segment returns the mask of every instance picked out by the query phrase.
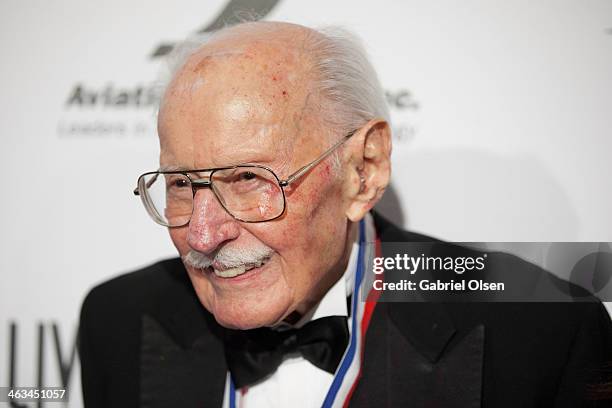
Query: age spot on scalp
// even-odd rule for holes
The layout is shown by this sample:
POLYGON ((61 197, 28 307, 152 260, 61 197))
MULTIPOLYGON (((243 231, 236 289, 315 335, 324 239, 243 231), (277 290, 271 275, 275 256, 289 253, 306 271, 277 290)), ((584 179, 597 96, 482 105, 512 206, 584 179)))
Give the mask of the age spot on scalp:
POLYGON ((204 70, 207 66, 212 65, 213 61, 213 56, 209 55, 203 57, 199 60, 196 61, 196 63, 192 65, 192 72, 199 72, 204 70))

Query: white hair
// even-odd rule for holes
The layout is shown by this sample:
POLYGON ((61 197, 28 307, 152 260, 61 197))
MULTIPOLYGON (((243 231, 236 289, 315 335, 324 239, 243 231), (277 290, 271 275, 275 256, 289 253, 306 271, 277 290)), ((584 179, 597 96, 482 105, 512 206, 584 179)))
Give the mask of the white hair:
POLYGON ((390 117, 384 93, 375 70, 370 61, 360 39, 345 28, 330 26, 316 30, 320 35, 313 37, 309 50, 313 58, 314 66, 317 77, 312 85, 317 88, 324 100, 324 120, 334 128, 347 132, 358 129, 373 118, 380 118, 390 122, 390 117))
MULTIPOLYGON (((354 34, 343 28, 334 26, 313 29, 313 34, 308 37, 304 48, 313 65, 313 77, 311 85, 319 96, 320 112, 323 128, 329 130, 328 135, 337 139, 339 133, 345 134, 358 129, 372 119, 381 118, 390 123, 390 117, 385 95, 375 70, 360 39, 354 34)), ((248 21, 209 33, 199 34, 190 37, 176 47, 168 57, 168 76, 162 85, 164 88, 185 63, 190 56, 213 39, 228 36, 249 36, 249 30, 255 28, 262 30, 260 23, 248 21)), ((339 168, 340 161, 336 151, 332 156, 334 168, 339 168)), ((217 52, 224 55, 241 52, 239 50, 227 50, 217 52)))

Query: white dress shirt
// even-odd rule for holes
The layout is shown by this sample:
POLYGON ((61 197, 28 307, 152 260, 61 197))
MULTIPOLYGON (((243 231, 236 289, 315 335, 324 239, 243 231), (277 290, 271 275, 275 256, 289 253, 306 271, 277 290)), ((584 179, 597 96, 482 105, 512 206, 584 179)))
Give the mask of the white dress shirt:
MULTIPOLYGON (((305 407, 320 408, 335 376, 315 366, 298 354, 285 359, 273 374, 256 384, 236 391, 236 408, 268 408, 305 407)), ((297 323, 294 327, 300 327, 312 320, 330 316, 348 316, 347 299, 352 293, 354 285, 354 279, 358 261, 359 237, 353 241, 348 264, 344 274, 325 295, 318 304, 297 323)), ((229 407, 228 394, 228 380, 223 407, 229 407)), ((371 217, 368 213, 366 222, 372 223, 371 217)))

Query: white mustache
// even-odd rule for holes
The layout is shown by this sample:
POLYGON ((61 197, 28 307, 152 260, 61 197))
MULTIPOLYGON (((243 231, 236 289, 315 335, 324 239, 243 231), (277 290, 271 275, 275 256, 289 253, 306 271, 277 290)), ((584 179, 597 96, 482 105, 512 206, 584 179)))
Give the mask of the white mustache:
POLYGON ((204 269, 210 267, 214 262, 220 265, 225 269, 229 269, 248 265, 259 264, 269 258, 270 258, 274 251, 264 244, 260 244, 253 247, 246 248, 222 247, 211 256, 202 253, 191 249, 183 258, 183 262, 188 265, 198 269, 204 269))

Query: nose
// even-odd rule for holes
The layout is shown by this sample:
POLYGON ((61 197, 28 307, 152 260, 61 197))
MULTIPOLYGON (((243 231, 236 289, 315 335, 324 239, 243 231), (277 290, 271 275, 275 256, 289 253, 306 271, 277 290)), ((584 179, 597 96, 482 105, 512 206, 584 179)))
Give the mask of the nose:
POLYGON ((239 222, 234 219, 221 205, 211 189, 206 188, 197 190, 194 197, 193 210, 192 216, 188 226, 188 230, 187 243, 192 249, 205 254, 211 254, 223 243, 237 238, 240 233, 240 229, 239 222))

